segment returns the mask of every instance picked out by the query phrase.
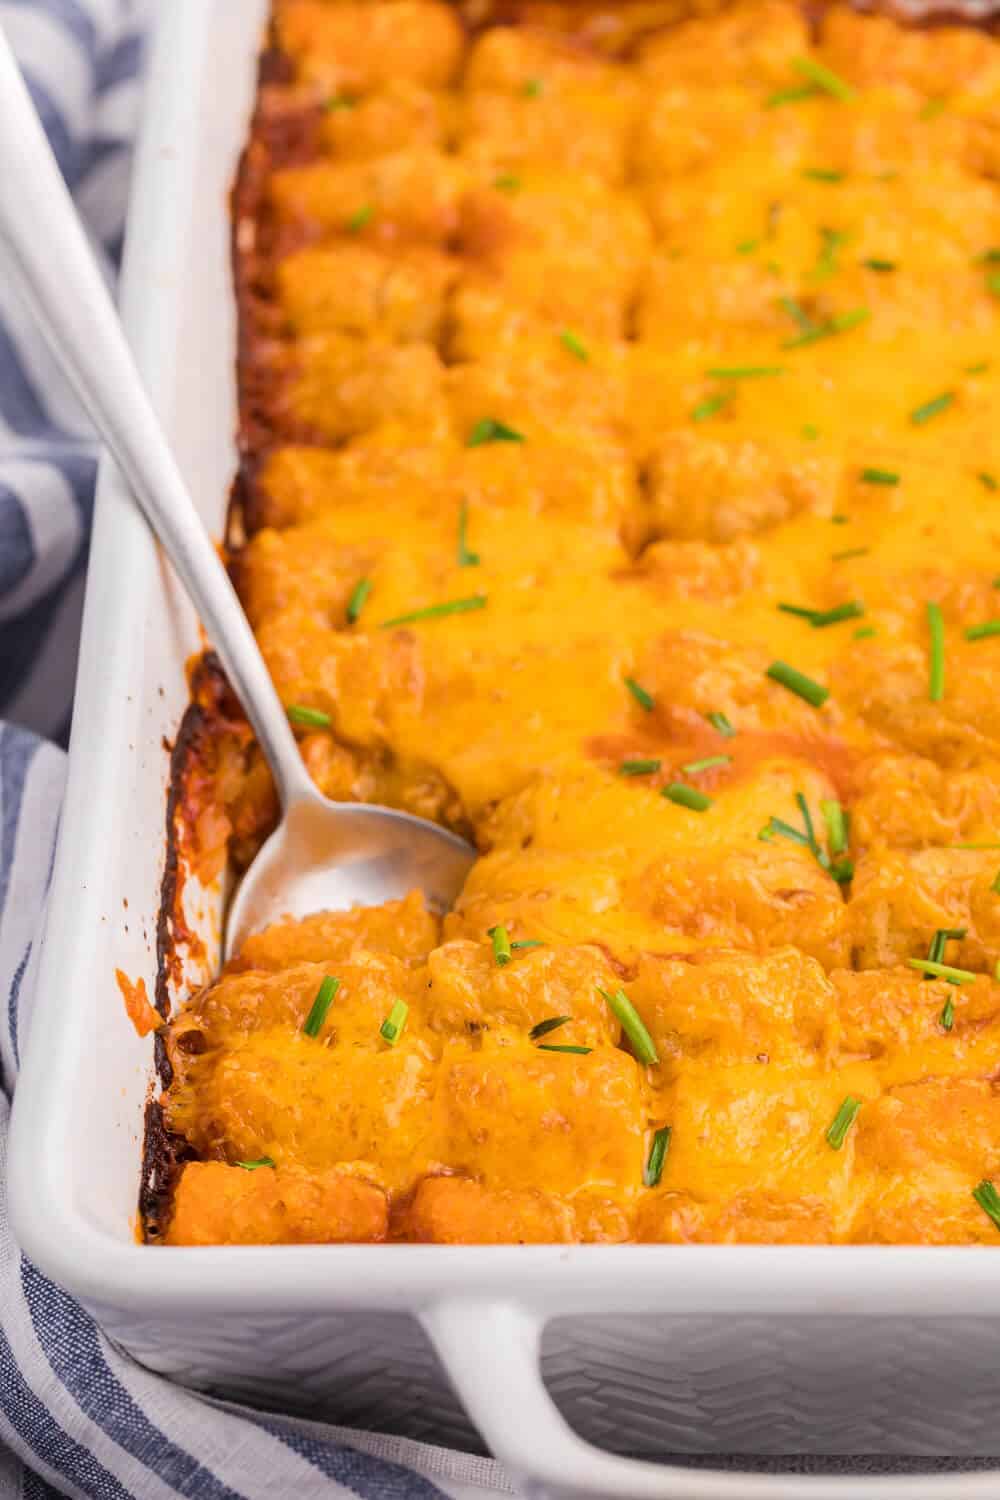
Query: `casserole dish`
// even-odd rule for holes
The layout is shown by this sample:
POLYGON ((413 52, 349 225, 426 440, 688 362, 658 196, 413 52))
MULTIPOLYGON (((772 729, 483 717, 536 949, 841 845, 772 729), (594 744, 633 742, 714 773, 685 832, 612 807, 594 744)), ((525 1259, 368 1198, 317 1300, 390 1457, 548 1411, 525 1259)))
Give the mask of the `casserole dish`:
MULTIPOLYGON (((991 1420, 999 1394, 994 1355, 999 1312, 995 1258, 957 1249, 656 1247, 174 1249, 151 1252, 133 1239, 142 1106, 150 1079, 150 1050, 124 1022, 112 979, 116 966, 151 981, 166 937, 160 926, 163 809, 169 769, 161 740, 174 732, 187 698, 184 662, 200 645, 196 626, 110 469, 102 477, 69 786, 33 1030, 14 1115, 11 1186, 16 1226, 26 1252, 85 1303, 111 1337, 151 1368, 227 1394, 463 1444, 476 1439, 443 1377, 442 1361, 483 1437, 532 1493, 611 1495, 841 1495, 857 1487, 851 1480, 724 1476, 637 1464, 590 1449, 570 1428, 625 1452, 980 1453, 997 1451, 991 1420)), ((226 193, 249 116, 263 5, 232 0, 208 11, 196 0, 181 0, 164 19, 153 64, 150 111, 138 162, 123 311, 144 373, 211 530, 221 530, 235 408, 226 193)), ((222 891, 189 881, 185 914, 202 939, 201 957, 185 963, 187 987, 213 968, 222 891)), ((989 1475, 865 1482, 867 1494, 994 1494, 989 1475)))

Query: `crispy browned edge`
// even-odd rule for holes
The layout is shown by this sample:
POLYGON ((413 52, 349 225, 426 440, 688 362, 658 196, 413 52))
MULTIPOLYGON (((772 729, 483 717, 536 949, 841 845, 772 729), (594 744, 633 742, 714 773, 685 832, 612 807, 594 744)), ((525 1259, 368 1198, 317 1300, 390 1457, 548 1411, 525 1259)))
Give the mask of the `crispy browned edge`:
MULTIPOLYGON (((263 520, 258 477, 272 436, 256 399, 263 346, 274 335, 268 327, 268 257, 265 183, 274 166, 310 157, 321 110, 311 105, 278 121, 261 108, 261 92, 268 85, 288 81, 292 75, 291 61, 281 52, 271 24, 260 55, 256 104, 231 193, 231 251, 237 307, 238 466, 230 494, 225 525, 227 554, 232 561, 263 520), (263 238, 250 247, 240 244, 239 225, 248 220, 263 228, 263 238)), ((216 733, 224 699, 231 696, 218 658, 208 650, 192 671, 192 700, 183 717, 172 749, 166 811, 166 855, 157 926, 156 1008, 166 1021, 171 1015, 171 987, 180 974, 179 948, 191 939, 183 914, 183 820, 189 781, 206 739, 216 733)), ((146 1103, 139 1208, 144 1241, 158 1240, 167 1220, 177 1177, 184 1164, 197 1154, 182 1136, 168 1129, 160 1100, 152 1095, 146 1103)), ((895 0, 878 0, 869 9, 916 30, 961 25, 1000 36, 1000 9, 991 16, 974 18, 947 4, 917 19, 895 0)), ((516 24, 532 7, 531 0, 450 0, 471 30, 494 24, 516 24)), ((154 1040, 156 1077, 163 1091, 171 1086, 172 1071, 163 1036, 158 1032, 154 1040)), ((805 3, 803 8, 816 26, 829 5, 805 3)), ((582 10, 595 0, 578 0, 582 10)))

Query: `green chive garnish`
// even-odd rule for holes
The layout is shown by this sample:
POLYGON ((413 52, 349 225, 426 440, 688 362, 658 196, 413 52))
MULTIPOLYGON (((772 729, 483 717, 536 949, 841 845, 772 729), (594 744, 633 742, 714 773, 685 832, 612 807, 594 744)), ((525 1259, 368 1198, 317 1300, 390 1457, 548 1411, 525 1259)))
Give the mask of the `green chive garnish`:
POLYGON ((633 759, 623 761, 619 767, 619 773, 624 776, 640 776, 653 774, 659 771, 661 767, 661 761, 657 759, 633 759))
POLYGON ((733 757, 724 754, 704 758, 684 764, 681 768, 682 772, 690 775, 697 774, 715 767, 730 764, 733 757))
POLYGON ((559 338, 562 344, 576 359, 582 362, 589 362, 589 351, 579 337, 570 330, 565 329, 560 332, 559 338))
POLYGON ((715 711, 707 714, 706 719, 719 734, 727 738, 735 736, 736 730, 724 713, 715 711))
POLYGON ((897 472, 874 468, 866 468, 861 471, 861 480, 866 483, 884 486, 897 486, 900 481, 900 476, 897 472))
POLYGON ((277 1163, 269 1156, 265 1155, 257 1159, 236 1161, 236 1166, 248 1171, 253 1171, 262 1168, 275 1168, 277 1163))
POLYGON ((646 1187, 651 1188, 659 1185, 672 1134, 672 1127, 667 1126, 659 1129, 655 1132, 643 1174, 643 1182, 646 1187))
POLYGON ((518 191, 521 185, 521 179, 514 174, 506 173, 497 176, 494 180, 494 186, 498 189, 503 191, 512 192, 518 191))
POLYGON ((629 691, 642 708, 650 713, 654 707, 654 698, 631 677, 625 677, 624 682, 629 691))
POLYGON ((618 1020, 631 1043, 638 1061, 648 1066, 658 1064, 659 1060, 651 1037, 634 1005, 620 988, 612 994, 598 986, 598 991, 608 1004, 618 1020))
POLYGON ((972 1196, 980 1207, 993 1222, 1000 1231, 1000 1197, 992 1181, 988 1179, 983 1179, 972 1192, 972 1196))
POLYGON ((545 946, 545 943, 540 940, 520 940, 511 942, 511 951, 521 950, 545 946))
POLYGON ((815 440, 819 438, 820 434, 819 430, 814 424, 805 424, 802 429, 802 436, 809 440, 815 440))
POLYGON ((468 505, 467 501, 463 499, 460 504, 459 512, 457 562, 460 567, 471 566, 478 566, 481 560, 480 555, 468 548, 467 539, 468 505))
POLYGON ((986 471, 980 471, 976 476, 986 490, 993 492, 998 489, 998 481, 992 474, 986 471))
POLYGON ((854 639, 865 639, 874 637, 877 633, 874 627, 869 626, 858 629, 854 633, 854 639))
POLYGON ((533 78, 525 81, 522 90, 523 94, 527 97, 536 98, 541 96, 544 91, 544 85, 541 79, 533 78))
POLYGON ((907 960, 908 965, 921 972, 939 978, 951 980, 958 984, 973 982, 978 977, 974 972, 946 965, 942 963, 927 959, 916 959, 912 958, 907 960))
POLYGON ((845 174, 839 171, 816 168, 807 168, 802 171, 801 175, 807 179, 829 183, 838 183, 844 180, 845 174))
POLYGON ((870 310, 866 308, 857 308, 834 316, 824 324, 807 329, 794 338, 785 342, 781 347, 787 349, 801 347, 850 330, 867 321, 870 317, 870 310))
POLYGON ((718 379, 742 379, 765 378, 779 376, 785 373, 785 367, 779 366, 735 366, 733 367, 715 367, 704 370, 707 377, 718 379))
POLYGON ((847 549, 831 556, 831 560, 837 562, 868 555, 871 549, 867 547, 859 547, 857 548, 847 549))
POLYGON ((967 628, 964 633, 966 640, 973 641, 990 637, 1000 634, 1000 620, 991 620, 967 628))
POLYGON ((747 255, 752 253, 759 247, 760 241, 758 238, 753 238, 742 241, 736 245, 736 252, 741 255, 747 255))
POLYGON ((342 110, 349 110, 355 108, 355 101, 349 97, 344 95, 334 95, 326 100, 324 106, 325 111, 329 113, 336 112, 342 110))
POLYGON ((804 99, 817 96, 821 91, 815 84, 806 84, 786 88, 773 93, 765 100, 764 107, 770 109, 782 106, 789 103, 798 102, 804 99))
POLYGON ((330 727, 332 723, 332 717, 324 712, 301 705, 294 704, 286 706, 286 714, 291 723, 299 726, 321 728, 330 727))
POLYGON ((380 1028, 380 1035, 390 1046, 394 1046, 405 1028, 409 1010, 408 1004, 398 999, 393 1005, 388 1016, 383 1022, 380 1028))
POLYGON ((509 936, 505 925, 498 924, 488 930, 488 935, 491 939, 495 961, 498 966, 503 967, 511 961, 512 956, 509 936))
POLYGON ((450 615, 484 609, 487 603, 487 596, 480 594, 445 602, 392 618, 381 623, 380 628, 384 629, 450 615))
POLYGON ((593 1049, 589 1047, 585 1046, 566 1044, 562 1045, 548 1044, 541 1043, 536 1050, 557 1053, 584 1055, 589 1055, 593 1049))
POLYGON ((946 1001, 941 1011, 939 1021, 941 1026, 946 1032, 950 1032, 953 1028, 954 1020, 954 1005, 950 996, 946 1001))
POLYGON ((928 100, 920 110, 918 118, 922 120, 929 120, 935 118, 943 112, 946 107, 946 103, 945 99, 939 97, 928 100))
POLYGON ((542 1020, 531 1028, 529 1034, 530 1039, 537 1040, 571 1021, 573 1017, 569 1015, 559 1015, 542 1020))
POLYGON ((354 212, 346 221, 346 229, 352 233, 358 233, 371 222, 375 212, 374 205, 366 204, 354 212))
POLYGON ((1000 873, 999 871, 991 885, 990 889, 992 893, 1000 895, 1000 873))
POLYGON ((794 321, 803 332, 812 332, 817 326, 814 321, 802 306, 792 298, 783 297, 778 299, 777 305, 794 321))
POLYGON ((846 243, 849 237, 846 232, 822 227, 820 231, 822 242, 819 256, 811 274, 812 280, 825 280, 838 271, 837 253, 846 243))
POLYGON ((826 702, 829 696, 829 690, 781 660, 776 660, 767 668, 766 675, 818 709, 826 702))
POLYGON ((322 981, 306 1020, 302 1028, 304 1034, 314 1038, 318 1035, 340 985, 340 980, 327 975, 322 981))
POLYGON ((846 851, 849 842, 848 817, 840 802, 834 799, 820 799, 820 809, 826 824, 829 850, 832 855, 837 855, 846 851))
POLYGON ((923 425, 939 414, 947 410, 953 403, 955 399, 955 392, 945 392, 910 412, 910 421, 915 425, 923 425))
POLYGON ((825 1138, 832 1149, 839 1151, 843 1146, 847 1136, 860 1110, 863 1101, 855 1096, 848 1095, 841 1104, 833 1121, 825 1133, 825 1138))
POLYGON ((853 600, 834 607, 828 611, 816 613, 810 622, 813 628, 824 628, 842 621, 863 616, 865 612, 865 607, 862 601, 853 600))
POLYGON ((926 610, 930 639, 929 698, 933 703, 943 700, 945 684, 944 628, 943 617, 940 605, 935 602, 927 602, 926 610))
POLYGON ((964 367, 965 373, 976 375, 984 373, 988 371, 991 364, 987 361, 981 361, 964 367))
POLYGON ((712 805, 712 799, 698 790, 680 783, 669 783, 662 791, 661 795, 678 805, 694 811, 703 812, 709 809, 712 805))
POLYGON ((732 392, 724 391, 707 397, 692 409, 690 417, 693 422, 701 422, 707 420, 730 404, 732 400, 732 392))
POLYGON ((842 101, 849 101, 855 97, 854 90, 839 76, 817 60, 809 57, 798 57, 791 60, 792 67, 811 83, 823 91, 842 101))
POLYGON ((520 443, 526 440, 523 434, 501 422, 487 417, 476 423, 469 435, 466 444, 469 448, 496 442, 509 442, 520 443))
POLYGON ((863 261, 862 265, 871 270, 884 273, 893 271, 897 269, 897 263, 889 260, 876 258, 870 258, 863 261))
POLYGON ((349 598, 346 610, 347 619, 351 624, 356 622, 372 590, 372 581, 367 578, 362 578, 355 586, 349 598))
MULTIPOLYGON (((944 961, 947 941, 952 940, 962 941, 966 938, 966 929, 937 929, 934 934, 928 949, 927 962, 938 965, 944 961)), ((932 973, 924 973, 924 980, 930 980, 935 977, 932 973)), ((954 984, 958 982, 950 978, 949 983, 954 984)))

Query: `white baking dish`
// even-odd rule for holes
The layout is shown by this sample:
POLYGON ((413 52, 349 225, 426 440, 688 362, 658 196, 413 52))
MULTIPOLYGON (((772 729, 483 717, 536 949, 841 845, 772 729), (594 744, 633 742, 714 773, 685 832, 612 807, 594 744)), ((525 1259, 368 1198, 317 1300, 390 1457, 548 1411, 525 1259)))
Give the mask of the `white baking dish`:
MULTIPOLYGON (((631 1461, 597 1450, 574 1433, 628 1453, 1000 1455, 1000 1257, 972 1249, 648 1247, 456 1248, 413 1247, 145 1248, 135 1242, 143 1106, 152 1080, 152 1043, 135 1037, 114 982, 115 967, 153 982, 168 763, 162 740, 174 734, 186 702, 185 659, 200 646, 196 623, 109 465, 100 484, 67 795, 32 1035, 17 1093, 11 1145, 11 1195, 16 1228, 27 1254, 86 1304, 111 1337, 145 1364, 185 1381, 255 1401, 472 1446, 476 1428, 532 1495, 687 1497, 842 1497, 858 1495, 858 1480, 724 1474, 631 1461), (474 1427, 444 1378, 448 1369, 474 1427)), ((220 532, 235 453, 234 316, 229 274, 227 193, 249 116, 264 0, 176 0, 163 8, 136 176, 125 281, 124 315, 140 365, 210 529, 220 532)), ((999 1495, 998 1474, 861 1480, 865 1497, 999 1495)), ((220 893, 193 893, 214 962, 220 893)))

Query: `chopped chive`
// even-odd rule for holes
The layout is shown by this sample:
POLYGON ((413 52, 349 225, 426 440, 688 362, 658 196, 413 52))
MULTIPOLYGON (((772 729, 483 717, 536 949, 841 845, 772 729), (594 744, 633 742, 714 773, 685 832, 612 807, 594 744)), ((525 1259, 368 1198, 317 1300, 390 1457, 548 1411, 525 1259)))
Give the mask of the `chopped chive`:
POLYGON ((791 66, 811 83, 823 91, 842 101, 849 101, 855 97, 855 91, 837 74, 814 58, 804 56, 791 59, 791 66))
POLYGON ((481 593, 469 597, 448 601, 392 618, 381 622, 380 628, 384 629, 440 617, 482 609, 486 607, 487 597, 481 593))
POLYGON ((972 1192, 972 1196, 983 1211, 992 1221, 999 1231, 1000 1229, 1000 1197, 992 1181, 988 1179, 983 1179, 972 1192))
POLYGON ((980 262, 987 264, 1000 264, 1000 247, 991 247, 975 258, 980 262))
POLYGON ((482 419, 475 424, 466 441, 467 447, 474 447, 496 442, 507 442, 520 443, 525 441, 524 435, 500 421, 488 417, 482 419))
POLYGON ((521 181, 519 177, 514 174, 508 173, 497 175, 494 180, 494 186, 500 190, 510 192, 515 192, 519 190, 521 185, 521 181))
POLYGON ((865 606, 861 600, 853 600, 834 607, 827 611, 815 613, 810 622, 813 628, 824 628, 848 619, 859 618, 865 614, 865 606))
POLYGON ((987 372, 990 368, 990 363, 987 361, 981 361, 964 367, 964 372, 970 374, 981 374, 987 372))
POLYGON ((346 229, 352 233, 358 233, 370 223, 374 216, 374 205, 369 203, 364 205, 355 211, 346 221, 346 229))
POLYGON ((829 697, 829 690, 788 664, 780 660, 776 660, 767 668, 766 675, 773 680, 817 708, 822 707, 829 697))
POLYGON ((998 481, 992 474, 987 471, 980 471, 976 476, 982 485, 989 491, 993 492, 998 489, 998 481))
POLYGON ((356 584, 349 598, 346 609, 347 620, 351 623, 356 622, 372 590, 372 581, 367 578, 362 578, 356 584))
POLYGON ((676 804, 693 811, 704 812, 712 806, 713 799, 696 789, 680 783, 669 783, 662 791, 661 795, 676 804))
POLYGON ((661 759, 630 759, 622 762, 619 767, 619 774, 628 777, 649 775, 658 772, 661 767, 661 759))
POLYGON ((332 1003, 340 987, 340 980, 327 975, 322 981, 302 1029, 303 1033, 314 1038, 318 1035, 332 1003))
POLYGON ((540 940, 519 940, 511 942, 511 947, 512 951, 521 950, 545 946, 545 943, 540 940))
POLYGON ((488 929, 488 935, 491 939, 495 961, 498 967, 506 966, 512 959, 511 945, 506 925, 498 924, 488 929))
POLYGON ((990 889, 992 893, 1000 895, 1000 873, 999 871, 991 884, 990 889))
POLYGON ((253 1171, 262 1168, 275 1168, 277 1163, 269 1156, 265 1155, 257 1159, 249 1160, 240 1160, 235 1163, 236 1166, 248 1171, 253 1171))
POLYGON ((772 816, 766 826, 768 832, 772 835, 778 834, 806 847, 809 847, 809 838, 805 833, 789 824, 776 816, 772 816))
POLYGON ((858 548, 847 549, 838 553, 831 555, 831 560, 837 562, 852 559, 870 554, 871 549, 867 547, 856 547, 858 548))
POLYGON ((855 630, 853 638, 857 640, 871 638, 877 634, 875 627, 868 626, 855 630))
POLYGON ((654 708, 654 698, 636 681, 630 677, 625 677, 624 682, 629 691, 641 707, 647 712, 651 712, 654 708))
POLYGON ((977 841, 973 842, 966 842, 951 844, 944 847, 956 849, 983 850, 987 850, 1000 849, 1000 842, 984 842, 977 841))
POLYGON ((810 810, 804 794, 800 791, 795 793, 795 799, 802 815, 808 844, 813 854, 818 853, 819 847, 816 839, 814 826, 810 810))
POLYGON ((838 183, 843 181, 845 176, 843 172, 833 170, 816 168, 807 168, 802 171, 801 175, 807 179, 829 183, 838 183))
POLYGON ((721 712, 715 711, 707 714, 706 719, 719 734, 727 738, 735 736, 736 731, 726 715, 721 712))
POLYGON ((809 440, 815 440, 819 438, 820 434, 819 429, 812 424, 805 424, 802 428, 802 436, 809 440))
POLYGON ((526 97, 535 98, 540 97, 544 91, 544 85, 541 79, 537 78, 532 78, 525 81, 523 85, 522 92, 526 97))
POLYGON ((530 1039, 537 1040, 571 1021, 573 1017, 569 1015, 557 1015, 543 1020, 533 1026, 529 1032, 530 1039))
POLYGON ((684 764, 681 768, 682 772, 689 775, 697 774, 715 767, 730 764, 733 757, 723 754, 707 757, 684 764))
POLYGON ((923 425, 937 415, 947 410, 954 403, 956 393, 948 391, 932 399, 910 412, 910 421, 915 425, 923 425))
POLYGON ((778 298, 777 304, 798 326, 802 332, 813 332, 817 325, 800 303, 789 297, 778 298))
POLYGON ((457 559, 458 567, 477 566, 481 563, 480 555, 467 547, 468 502, 464 499, 460 502, 459 513, 457 559))
POLYGON ((746 255, 750 254, 759 247, 760 242, 759 238, 753 238, 742 241, 736 245, 736 253, 742 255, 746 255))
POLYGON ((380 1028, 380 1035, 390 1046, 394 1046, 404 1030, 409 1012, 409 1007, 407 1003, 398 999, 393 1005, 388 1016, 383 1022, 380 1028))
POLYGON ((900 476, 897 472, 874 468, 866 468, 861 471, 860 479, 866 483, 884 486, 897 486, 900 481, 900 476))
POLYGON ((956 968, 933 960, 912 958, 907 960, 908 965, 919 971, 937 978, 952 980, 958 984, 973 982, 978 976, 972 971, 956 968))
POLYGON ((869 258, 860 262, 863 266, 871 270, 882 273, 895 271, 897 268, 897 263, 889 260, 877 258, 869 258))
POLYGON ((606 1001, 621 1024, 622 1028, 632 1045, 638 1061, 648 1066, 658 1064, 659 1060, 653 1041, 638 1012, 620 987, 613 995, 599 986, 598 991, 606 1001))
POLYGON ((331 726, 332 722, 331 716, 322 711, 302 705, 295 704, 286 706, 286 713, 290 723, 304 727, 324 728, 331 726))
POLYGON ((786 602, 779 602, 777 608, 779 611, 812 621, 817 612, 812 609, 807 607, 794 605, 786 602))
POLYGON ((943 699, 945 686, 945 648, 943 615, 939 604, 930 600, 926 605, 926 611, 930 640, 929 673, 929 697, 931 702, 938 702, 943 699))
POLYGON ((665 1126, 655 1132, 643 1174, 643 1182, 646 1187, 651 1188, 658 1186, 660 1182, 666 1156, 669 1148, 673 1127, 665 1126))
POLYGON ((822 241, 819 256, 811 274, 812 280, 824 280, 838 271, 837 255, 839 250, 846 244, 849 237, 846 232, 822 227, 820 231, 822 241))
POLYGON ((579 337, 570 330, 565 329, 560 332, 559 338, 564 347, 578 360, 582 362, 589 362, 590 356, 587 348, 579 337))
POLYGON ((940 97, 928 100, 923 106, 919 112, 918 118, 922 120, 929 120, 937 117, 946 109, 946 100, 940 97))
POLYGON ((707 377, 719 379, 742 379, 765 378, 779 376, 785 373, 785 366, 735 366, 733 367, 715 367, 704 370, 707 377))
POLYGON ((967 628, 964 633, 966 640, 973 641, 990 637, 1000 634, 1000 620, 991 620, 967 628))
POLYGON ((817 96, 821 91, 815 84, 805 84, 782 89, 771 94, 764 102, 764 107, 770 109, 782 106, 789 103, 798 102, 804 99, 817 96))
POLYGON ((833 316, 825 323, 806 330, 793 339, 784 342, 781 347, 787 349, 802 347, 850 330, 866 322, 870 317, 870 309, 862 307, 833 316))
POLYGON ((849 841, 848 816, 840 802, 834 799, 820 799, 820 809, 826 824, 829 850, 832 855, 837 855, 846 851, 849 841))
POLYGON ((323 107, 326 113, 331 113, 343 110, 350 110, 355 108, 355 101, 347 95, 333 95, 326 100, 323 107))
POLYGON ((953 1029, 954 1019, 954 1005, 950 996, 945 1002, 939 1017, 939 1022, 943 1030, 949 1032, 953 1029))
POLYGON ((693 422, 703 422, 723 409, 732 402, 732 391, 723 391, 707 397, 692 409, 690 417, 693 422))
POLYGON ((584 1055, 588 1055, 594 1050, 586 1046, 566 1044, 562 1045, 548 1044, 543 1043, 538 1046, 536 1050, 557 1053, 584 1055))
POLYGON ((843 1146, 847 1136, 858 1115, 863 1101, 855 1096, 847 1095, 843 1101, 824 1136, 832 1149, 839 1151, 843 1146))
POLYGON ((1000 271, 996 271, 988 274, 986 280, 987 290, 995 297, 1000 298, 1000 271))

